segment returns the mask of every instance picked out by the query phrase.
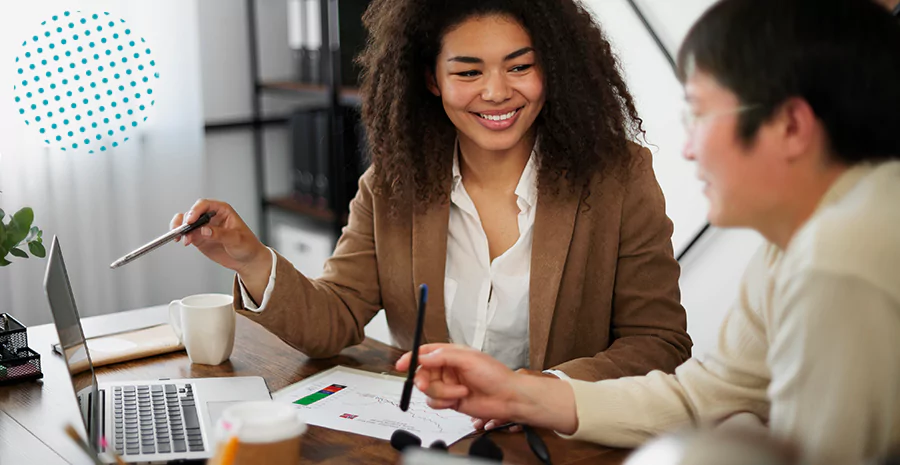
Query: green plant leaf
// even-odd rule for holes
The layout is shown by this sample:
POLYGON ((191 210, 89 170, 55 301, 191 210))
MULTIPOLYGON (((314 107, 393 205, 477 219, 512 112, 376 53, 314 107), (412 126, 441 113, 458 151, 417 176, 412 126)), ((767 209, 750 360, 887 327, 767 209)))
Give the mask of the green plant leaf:
POLYGON ((28 207, 24 207, 7 219, 8 223, 4 224, 3 219, 7 217, 4 212, 0 209, 0 266, 9 266, 12 262, 6 259, 8 254, 19 258, 28 259, 29 255, 22 246, 26 244, 32 256, 44 258, 47 252, 42 244, 42 231, 37 227, 32 225, 34 218, 34 211, 28 207))
POLYGON ((29 250, 35 257, 42 258, 46 257, 46 251, 44 247, 39 241, 33 241, 28 243, 29 250))
POLYGON ((3 244, 6 250, 8 250, 16 246, 24 238, 24 234, 19 238, 19 229, 17 224, 14 219, 10 219, 10 222, 6 226, 6 236, 3 244))
POLYGON ((13 218, 20 226, 27 231, 31 227, 34 217, 33 210, 29 207, 24 207, 14 214, 13 218))
POLYGON ((9 250, 9 252, 14 256, 21 258, 28 258, 28 256, 25 252, 15 247, 9 250))
POLYGON ((13 216, 7 227, 7 236, 4 242, 5 246, 9 249, 11 249, 23 241, 27 236, 33 220, 33 212, 31 208, 25 207, 20 210, 15 214, 13 216))
POLYGON ((39 237, 40 230, 37 226, 32 226, 29 231, 29 233, 26 238, 25 241, 27 242, 31 242, 35 240, 39 237))

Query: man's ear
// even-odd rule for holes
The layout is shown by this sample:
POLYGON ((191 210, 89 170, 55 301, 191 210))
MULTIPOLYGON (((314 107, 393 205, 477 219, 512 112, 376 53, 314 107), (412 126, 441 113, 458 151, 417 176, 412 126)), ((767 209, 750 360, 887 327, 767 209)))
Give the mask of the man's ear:
POLYGON ((438 87, 435 75, 432 69, 426 69, 425 74, 426 85, 429 91, 436 96, 440 98, 441 92, 439 87, 438 87))
POLYGON ((805 99, 794 97, 785 101, 776 112, 776 117, 780 124, 782 141, 789 162, 795 161, 814 149, 818 150, 815 146, 826 141, 820 141, 823 135, 822 122, 817 118, 813 109, 805 99))

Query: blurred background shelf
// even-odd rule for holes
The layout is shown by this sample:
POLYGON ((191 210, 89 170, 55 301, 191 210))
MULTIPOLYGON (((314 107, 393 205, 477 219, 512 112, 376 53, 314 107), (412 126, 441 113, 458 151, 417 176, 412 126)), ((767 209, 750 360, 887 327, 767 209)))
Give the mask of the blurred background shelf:
POLYGON ((365 46, 366 35, 361 18, 370 0, 276 0, 286 3, 287 34, 284 38, 292 53, 290 74, 264 75, 261 61, 268 56, 260 46, 269 43, 268 28, 257 20, 257 13, 268 4, 260 0, 246 0, 252 112, 245 120, 206 123, 206 131, 226 131, 241 128, 252 130, 253 175, 260 214, 255 229, 263 243, 278 247, 286 216, 308 224, 329 238, 333 247, 347 221, 350 200, 356 193, 356 181, 366 168, 365 139, 360 120, 359 65, 353 60, 365 46), (274 148, 280 142, 270 137, 276 127, 287 150, 274 148))
MULTIPOLYGON (((334 212, 326 207, 319 205, 315 205, 314 201, 310 200, 304 200, 291 196, 278 197, 267 199, 266 202, 269 207, 274 207, 286 212, 296 213, 303 216, 326 224, 335 222, 336 216, 334 212)), ((347 223, 347 215, 343 215, 340 219, 339 223, 343 226, 347 223)))
POLYGON ((288 121, 288 117, 284 116, 266 118, 254 121, 253 119, 238 119, 211 121, 207 121, 204 125, 204 130, 208 133, 250 128, 256 125, 265 127, 270 126, 285 125, 288 121))
MULTIPOLYGON (((326 97, 330 91, 328 86, 316 84, 293 81, 274 81, 270 82, 262 82, 258 84, 259 88, 262 92, 273 93, 299 94, 309 96, 319 96, 326 97)), ((361 103, 358 87, 342 86, 338 91, 340 104, 348 106, 359 106, 361 103)))

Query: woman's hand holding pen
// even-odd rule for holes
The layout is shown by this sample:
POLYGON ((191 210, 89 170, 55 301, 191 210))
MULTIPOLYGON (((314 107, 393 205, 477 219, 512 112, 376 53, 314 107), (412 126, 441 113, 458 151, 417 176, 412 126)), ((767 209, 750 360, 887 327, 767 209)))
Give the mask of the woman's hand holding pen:
MULTIPOLYGON (((430 344, 419 347, 419 366, 415 379, 416 387, 428 396, 428 405, 437 409, 453 409, 476 418, 507 419, 511 421, 550 428, 563 433, 573 433, 577 428, 574 393, 569 385, 563 381, 513 372, 504 365, 486 354, 468 347, 451 344, 430 344)), ((407 353, 398 360, 396 367, 399 371, 407 371, 411 355, 407 353)))
POLYGON ((186 223, 191 223, 207 211, 215 211, 216 215, 211 219, 210 223, 175 240, 183 242, 185 246, 193 244, 206 256, 215 262, 238 273, 243 283, 254 299, 260 298, 271 274, 272 259, 269 251, 254 234, 233 208, 228 203, 211 200, 201 199, 196 202, 188 212, 175 214, 169 226, 173 229, 186 223))

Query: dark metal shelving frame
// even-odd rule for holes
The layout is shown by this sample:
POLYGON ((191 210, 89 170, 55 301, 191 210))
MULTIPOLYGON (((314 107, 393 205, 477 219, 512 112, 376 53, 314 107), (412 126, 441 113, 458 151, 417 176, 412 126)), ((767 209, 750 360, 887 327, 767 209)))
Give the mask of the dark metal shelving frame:
POLYGON ((246 0, 246 11, 249 52, 249 70, 253 88, 251 117, 246 119, 206 123, 204 127, 206 133, 251 129, 253 138, 254 177, 260 210, 260 221, 257 227, 260 239, 266 244, 270 240, 268 228, 268 213, 272 208, 298 215, 328 226, 336 241, 348 215, 349 200, 344 190, 345 182, 343 169, 346 162, 343 140, 343 122, 341 105, 357 105, 359 101, 358 90, 340 85, 341 81, 340 47, 338 25, 338 0, 320 0, 322 47, 322 64, 325 68, 327 77, 325 84, 312 84, 289 81, 263 82, 260 78, 256 0, 246 0), (326 149, 329 155, 329 202, 326 210, 291 197, 270 198, 266 192, 265 145, 263 130, 267 127, 287 124, 286 116, 264 117, 262 109, 262 99, 264 95, 304 95, 325 97, 325 105, 316 105, 325 109, 328 119, 326 149))

